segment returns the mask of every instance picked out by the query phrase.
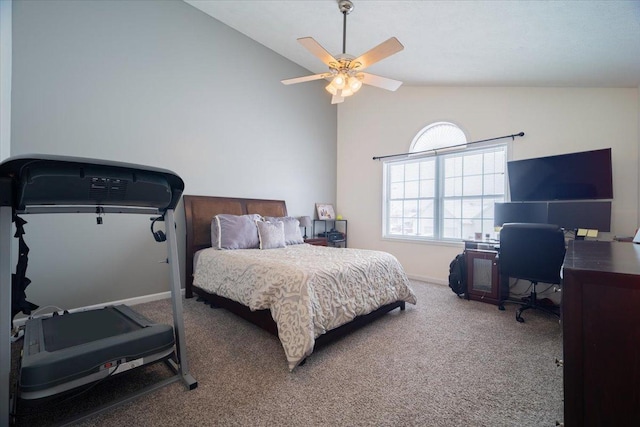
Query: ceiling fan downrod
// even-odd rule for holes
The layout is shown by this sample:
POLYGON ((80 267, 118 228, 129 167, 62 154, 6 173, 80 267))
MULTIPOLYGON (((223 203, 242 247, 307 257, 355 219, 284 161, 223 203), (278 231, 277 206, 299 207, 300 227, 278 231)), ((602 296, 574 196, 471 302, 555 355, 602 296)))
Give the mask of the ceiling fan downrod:
POLYGON ((340 0, 338 3, 339 9, 343 16, 343 42, 342 55, 346 54, 346 33, 347 15, 352 12, 354 7, 352 2, 349 0, 340 0))

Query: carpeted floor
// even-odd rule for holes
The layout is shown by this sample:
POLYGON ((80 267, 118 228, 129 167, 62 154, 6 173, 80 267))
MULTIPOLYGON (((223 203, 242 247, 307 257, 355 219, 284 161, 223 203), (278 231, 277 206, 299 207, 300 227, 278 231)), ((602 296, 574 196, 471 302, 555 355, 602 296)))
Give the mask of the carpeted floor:
MULTIPOLYGON (((212 425, 235 426, 484 426, 552 426, 563 418, 562 369, 555 365, 555 358, 562 358, 562 332, 557 317, 534 311, 524 312, 525 323, 515 322, 515 305, 507 305, 506 311, 499 311, 496 306, 457 298, 448 287, 413 281, 413 286, 418 298, 417 306, 409 305, 404 313, 396 310, 362 329, 316 351, 304 365, 290 373, 278 339, 226 311, 212 309, 194 299, 184 300, 184 316, 190 371, 199 383, 197 390, 188 391, 178 382, 83 422, 83 426, 205 426, 212 425)), ((76 400, 49 409, 41 407, 21 409, 16 425, 51 425, 59 414, 68 414, 91 406, 96 399, 116 396, 119 392, 169 374, 164 364, 128 372, 107 381, 76 400)), ((155 320, 172 324, 170 302, 166 300, 135 306, 136 310, 155 320)))

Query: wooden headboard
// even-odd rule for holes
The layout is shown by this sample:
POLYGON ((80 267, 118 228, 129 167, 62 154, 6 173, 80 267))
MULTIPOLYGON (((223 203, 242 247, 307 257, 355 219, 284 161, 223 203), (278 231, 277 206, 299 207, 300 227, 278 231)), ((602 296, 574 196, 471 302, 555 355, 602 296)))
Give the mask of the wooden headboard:
POLYGON ((266 216, 280 217, 287 216, 286 203, 281 200, 268 200, 188 195, 183 195, 186 225, 186 273, 185 294, 187 298, 192 298, 193 272, 193 262, 194 254, 199 250, 211 246, 211 221, 216 214, 232 214, 236 215, 255 214, 266 216))

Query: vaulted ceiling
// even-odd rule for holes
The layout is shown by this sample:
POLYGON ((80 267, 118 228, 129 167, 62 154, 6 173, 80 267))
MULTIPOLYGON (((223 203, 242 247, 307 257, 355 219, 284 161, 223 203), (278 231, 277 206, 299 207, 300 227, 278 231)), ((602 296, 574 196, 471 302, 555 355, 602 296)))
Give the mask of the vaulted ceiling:
MULTIPOLYGON (((541 1, 506 0, 448 1, 353 0, 354 10, 347 16, 346 39, 346 53, 358 56, 392 36, 397 37, 404 46, 404 50, 373 65, 367 71, 379 75, 403 81, 405 85, 454 86, 640 87, 640 0, 541 1)), ((343 32, 343 15, 339 10, 337 0, 291 1, 183 0, 315 74, 327 71, 324 64, 295 40, 302 37, 311 36, 334 56, 342 52, 343 32)), ((261 65, 248 56, 245 63, 258 71, 261 65)), ((282 76, 283 79, 299 76, 282 76)))

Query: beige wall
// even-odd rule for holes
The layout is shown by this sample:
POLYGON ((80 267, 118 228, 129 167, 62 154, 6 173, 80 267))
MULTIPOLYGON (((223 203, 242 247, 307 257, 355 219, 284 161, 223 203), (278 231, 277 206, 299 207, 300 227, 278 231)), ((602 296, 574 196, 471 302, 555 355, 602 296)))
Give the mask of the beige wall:
POLYGON ((526 135, 509 143, 509 160, 612 147, 614 194, 611 233, 601 233, 601 238, 610 239, 615 235, 629 235, 638 227, 639 105, 637 88, 608 89, 604 88, 436 88, 403 86, 395 93, 367 87, 338 107, 338 148, 337 211, 349 220, 349 246, 388 251, 396 255, 411 277, 442 283, 446 283, 449 261, 462 250, 463 244, 423 243, 408 243, 382 239, 382 162, 372 160, 373 156, 406 152, 415 134, 429 123, 444 120, 456 123, 466 132, 468 140, 473 141, 522 132, 526 135))

